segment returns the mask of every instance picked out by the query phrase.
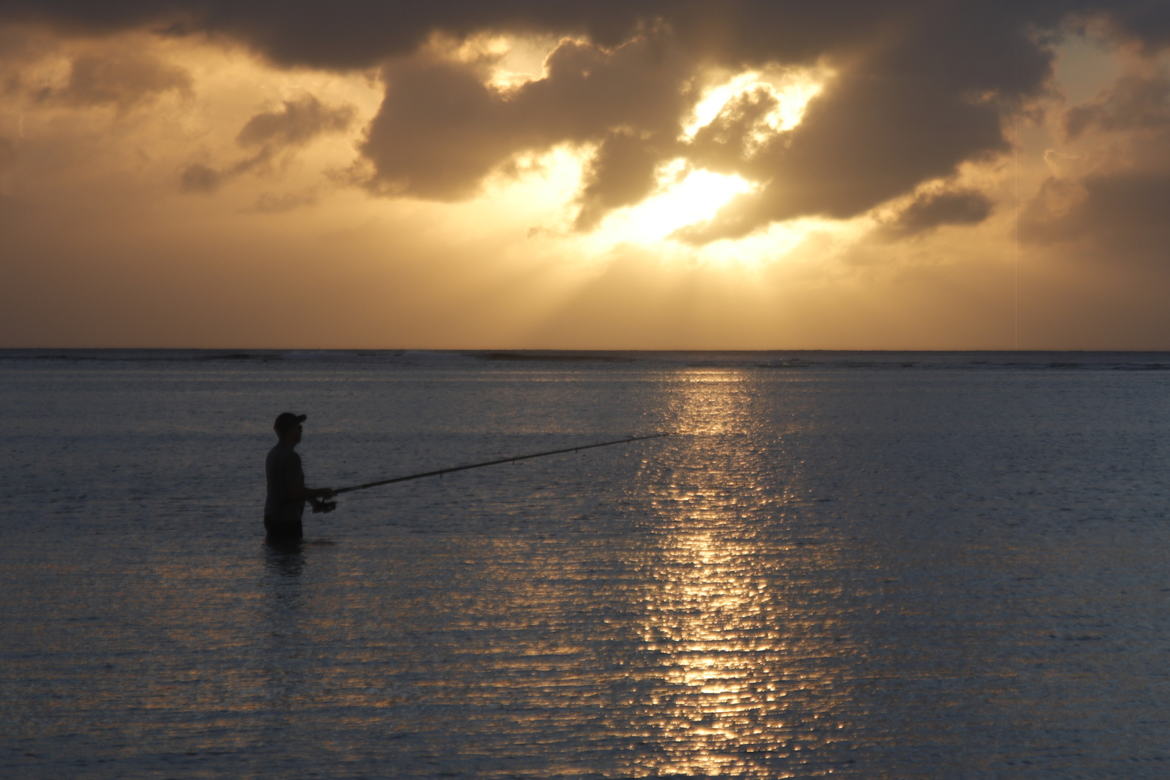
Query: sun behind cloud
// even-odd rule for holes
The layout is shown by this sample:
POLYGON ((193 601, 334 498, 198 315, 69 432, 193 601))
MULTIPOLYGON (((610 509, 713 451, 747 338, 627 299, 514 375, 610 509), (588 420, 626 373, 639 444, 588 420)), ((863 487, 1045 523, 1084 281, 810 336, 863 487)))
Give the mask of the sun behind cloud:
POLYGON ((790 130, 799 124, 810 101, 820 93, 833 74, 827 69, 787 69, 771 73, 752 70, 733 75, 707 88, 695 105, 690 119, 683 129, 683 137, 692 140, 698 131, 709 124, 736 98, 756 92, 764 92, 775 100, 775 108, 761 118, 766 129, 776 132, 790 130))
MULTIPOLYGON (((681 155, 661 165, 655 171, 657 186, 652 194, 637 204, 611 212, 597 227, 596 243, 652 245, 666 241, 677 242, 680 230, 707 221, 737 196, 756 191, 761 185, 740 175, 718 172, 693 165, 681 155)), ((748 71, 722 79, 703 90, 679 138, 679 142, 689 142, 736 100, 757 93, 766 94, 773 102, 773 107, 751 128, 750 141, 756 144, 763 144, 770 136, 790 130, 798 125, 809 102, 820 92, 829 76, 827 72, 801 70, 771 74, 748 71)), ((784 231, 786 246, 799 243, 799 234, 794 241, 794 228, 784 231)))
POLYGON ((707 220, 736 195, 751 191, 754 184, 739 176, 716 173, 702 169, 689 168, 684 158, 676 158, 661 168, 658 175, 662 190, 636 205, 611 213, 598 228, 599 239, 613 243, 627 242, 647 244, 666 240, 679 229, 691 224, 707 220))

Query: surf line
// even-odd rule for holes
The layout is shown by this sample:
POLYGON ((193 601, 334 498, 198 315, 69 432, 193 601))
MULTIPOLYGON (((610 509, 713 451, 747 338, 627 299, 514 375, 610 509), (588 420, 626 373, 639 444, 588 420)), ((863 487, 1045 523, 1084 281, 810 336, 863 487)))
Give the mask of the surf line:
MULTIPOLYGON (((660 438, 672 435, 671 433, 657 433, 577 446, 526 454, 412 474, 364 483, 335 489, 332 494, 336 495, 411 480, 437 476, 455 472, 535 458, 633 442, 660 438)), ((320 502, 327 505, 334 502, 320 502)), ((331 508, 319 511, 330 511, 331 508)))

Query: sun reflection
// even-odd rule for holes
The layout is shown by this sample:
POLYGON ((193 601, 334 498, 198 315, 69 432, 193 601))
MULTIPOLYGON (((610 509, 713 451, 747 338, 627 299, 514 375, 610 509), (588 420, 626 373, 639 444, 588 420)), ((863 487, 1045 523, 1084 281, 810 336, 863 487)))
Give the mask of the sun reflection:
MULTIPOLYGON (((793 757, 830 746, 841 726, 834 715, 841 696, 831 665, 814 660, 833 657, 836 649, 795 629, 810 622, 783 586, 788 572, 774 570, 792 559, 775 546, 784 542, 761 526, 784 509, 773 505, 777 469, 752 442, 760 439, 761 412, 755 394, 760 387, 749 372, 712 368, 687 371, 671 384, 672 394, 667 402, 681 435, 676 450, 663 458, 671 462, 672 474, 646 474, 657 544, 643 597, 642 642, 658 661, 658 681, 646 714, 661 749, 645 753, 630 773, 774 777, 793 757)), ((818 635, 827 633, 834 616, 817 615, 818 635)), ((800 474, 792 473, 789 484, 797 482, 800 474)))

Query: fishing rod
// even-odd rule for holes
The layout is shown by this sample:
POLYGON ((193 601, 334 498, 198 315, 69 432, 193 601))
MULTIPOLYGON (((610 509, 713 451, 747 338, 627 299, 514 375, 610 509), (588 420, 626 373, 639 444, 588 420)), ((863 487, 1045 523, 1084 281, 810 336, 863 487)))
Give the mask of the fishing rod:
MULTIPOLYGON (((434 470, 349 486, 333 490, 333 495, 361 490, 395 483, 447 474, 460 471, 564 453, 658 438, 669 436, 671 433, 658 433, 558 449, 503 458, 482 462, 434 470)), ((336 502, 326 501, 319 501, 313 504, 313 512, 330 512, 336 507, 336 502)))

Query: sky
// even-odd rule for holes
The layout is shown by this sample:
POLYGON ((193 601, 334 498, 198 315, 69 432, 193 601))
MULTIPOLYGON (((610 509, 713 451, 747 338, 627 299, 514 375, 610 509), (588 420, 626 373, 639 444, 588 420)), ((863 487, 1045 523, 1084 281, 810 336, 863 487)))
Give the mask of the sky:
POLYGON ((821 0, 592 0, 233 2, 226 0, 0 0, 0 347, 62 347, 536 349, 1170 349, 1170 5, 1162 0, 821 0))

